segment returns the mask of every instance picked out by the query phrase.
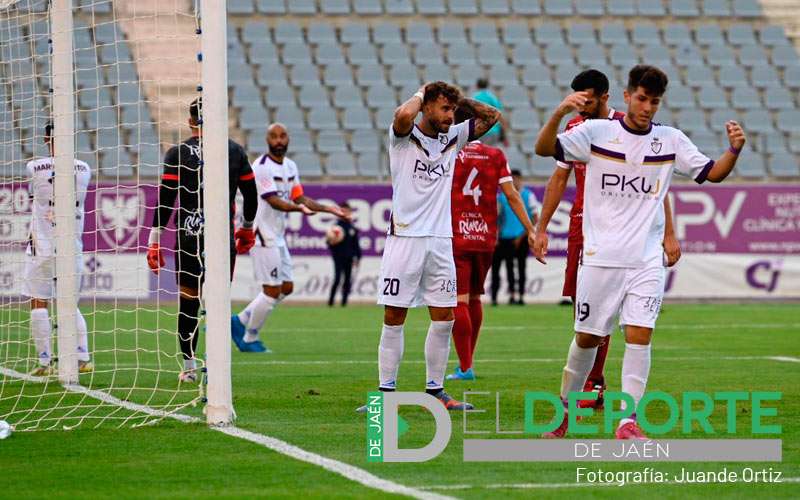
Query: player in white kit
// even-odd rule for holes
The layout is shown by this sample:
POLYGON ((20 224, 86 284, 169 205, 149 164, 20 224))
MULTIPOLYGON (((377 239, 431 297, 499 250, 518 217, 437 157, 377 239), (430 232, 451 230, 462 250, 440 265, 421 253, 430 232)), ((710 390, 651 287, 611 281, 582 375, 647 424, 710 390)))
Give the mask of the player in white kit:
POLYGON ((259 331, 275 307, 287 296, 293 292, 292 260, 284 237, 288 212, 298 211, 308 215, 318 212, 327 212, 342 218, 346 216, 339 207, 321 204, 304 194, 296 164, 286 156, 289 144, 289 133, 282 123, 274 123, 268 127, 266 138, 269 151, 258 158, 252 165, 259 197, 258 207, 255 224, 256 244, 250 251, 252 258, 256 280, 262 285, 262 290, 243 311, 231 317, 231 332, 233 340, 241 352, 269 352, 259 338, 259 331))
MULTIPOLYGON (((46 376, 56 373, 51 344, 51 325, 48 310, 49 301, 55 297, 55 227, 57 218, 54 212, 54 193, 55 167, 52 123, 45 127, 44 140, 50 151, 50 156, 28 162, 26 167, 29 178, 29 189, 32 202, 30 229, 24 272, 23 294, 31 300, 30 322, 32 335, 38 356, 38 365, 30 374, 36 376, 46 376)), ((82 238, 84 223, 84 205, 92 172, 85 162, 76 159, 74 163, 76 199, 75 216, 75 233, 76 253, 75 271, 77 287, 75 293, 79 293, 82 273, 82 238)), ((78 331, 77 341, 79 373, 87 373, 93 370, 88 348, 88 337, 86 321, 78 308, 76 321, 78 331)))
MULTIPOLYGON (((380 391, 395 391, 398 371, 404 348, 403 329, 408 307, 428 305, 431 320, 425 344, 426 374, 426 392, 436 397, 450 410, 470 409, 471 405, 459 402, 445 393, 443 383, 449 352, 457 296, 455 264, 453 258, 451 216, 451 191, 454 165, 458 153, 468 142, 478 139, 497 122, 501 112, 492 107, 463 97, 458 89, 444 82, 434 82, 423 87, 395 111, 394 119, 389 131, 389 156, 393 190, 390 226, 382 259, 378 290, 378 303, 384 305, 384 318, 378 356, 380 391), (453 126, 455 108, 459 106, 472 109, 474 118, 453 126), (418 125, 413 124, 421 110, 422 118, 418 125)), ((357 411, 366 411, 363 406, 357 411)))
MULTIPOLYGON (((557 134, 562 117, 583 107, 586 97, 584 92, 571 93, 559 106, 540 132, 536 144, 536 153, 542 156, 552 156, 561 161, 586 162, 583 223, 584 245, 578 276, 575 310, 574 336, 563 373, 561 395, 565 402, 571 392, 581 392, 594 361, 598 345, 613 329, 617 314, 625 335, 626 345, 622 369, 622 391, 630 395, 634 404, 633 415, 620 421, 616 434, 617 439, 647 439, 636 423, 635 408, 644 393, 650 369, 650 342, 664 292, 666 259, 662 245, 665 224, 663 204, 674 170, 701 183, 706 181, 721 182, 729 175, 745 142, 745 136, 739 124, 730 120, 726 125, 730 148, 715 161, 702 154, 681 130, 652 122, 668 83, 667 75, 655 67, 640 64, 630 71, 628 84, 624 93, 627 110, 624 118, 588 120, 565 133, 557 134)), ((543 259, 547 249, 546 238, 536 238, 533 255, 543 259)), ((566 412, 561 426, 543 437, 558 438, 565 436, 567 428, 566 412)))

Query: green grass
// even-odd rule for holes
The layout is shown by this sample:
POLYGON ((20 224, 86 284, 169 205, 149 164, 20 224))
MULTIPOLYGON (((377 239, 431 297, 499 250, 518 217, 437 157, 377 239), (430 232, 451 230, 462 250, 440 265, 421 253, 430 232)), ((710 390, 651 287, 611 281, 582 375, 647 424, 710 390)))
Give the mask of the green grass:
MULTIPOLYGON (((463 463, 461 419, 455 417, 450 445, 443 454, 426 464, 366 463, 364 417, 353 413, 375 386, 377 345, 382 315, 379 307, 324 308, 290 306, 291 302, 276 311, 262 335, 275 354, 233 354, 234 400, 240 428, 282 439, 315 453, 361 467, 382 478, 415 487, 470 485, 463 489, 433 491, 462 498, 507 497, 609 497, 651 495, 669 498, 720 496, 798 498, 800 482, 774 484, 634 485, 623 487, 523 489, 485 486, 527 483, 574 483, 577 463, 463 463)), ((83 421, 74 431, 18 432, 0 444, 0 497, 88 496, 155 497, 247 497, 260 496, 377 497, 385 495, 312 465, 295 461, 265 448, 196 425, 164 420, 154 425, 131 428, 131 413, 99 404, 87 396, 63 395, 56 384, 25 384, 0 377, 0 415, 17 424, 44 418, 45 428, 83 421), (51 411, 42 405, 56 403, 68 408, 51 411)), ((768 356, 800 357, 797 306, 792 304, 716 305, 668 305, 661 317, 654 339, 652 368, 648 388, 679 396, 685 391, 782 391, 778 417, 769 421, 783 426, 783 462, 775 464, 669 463, 648 464, 662 471, 740 469, 747 466, 783 471, 783 478, 800 478, 800 364, 763 359, 768 356)), ((522 428, 523 396, 526 391, 557 392, 571 331, 570 308, 554 306, 486 308, 484 328, 476 357, 477 382, 448 384, 448 392, 459 397, 465 390, 501 392, 503 429, 522 428)), ((180 366, 175 356, 173 308, 157 317, 155 312, 128 313, 105 309, 90 316, 98 373, 84 383, 130 401, 175 408, 199 398, 196 389, 178 391, 175 376, 180 366), (115 364, 126 369, 113 372, 115 364)), ((428 321, 424 310, 412 311, 406 327, 406 350, 400 376, 400 390, 422 390, 424 382, 423 345, 428 321)), ((15 312, 1 311, 0 366, 23 371, 30 351, 25 322, 15 312)), ((400 439, 403 446, 421 446, 432 434, 429 417, 422 411, 402 410, 412 429, 400 439)), ((618 335, 613 339, 606 371, 610 390, 618 390, 623 341, 618 335)), ((493 403, 483 398, 486 414, 470 416, 470 429, 489 429, 494 419, 493 403)), ((609 471, 641 470, 643 465, 630 463, 590 464, 609 471)), ((749 437, 749 415, 740 410, 737 437, 749 437)), ((200 405, 183 408, 180 412, 201 417, 200 405)), ((723 423, 724 407, 712 414, 711 422, 723 423)), ((601 423, 601 416, 587 421, 601 423)))

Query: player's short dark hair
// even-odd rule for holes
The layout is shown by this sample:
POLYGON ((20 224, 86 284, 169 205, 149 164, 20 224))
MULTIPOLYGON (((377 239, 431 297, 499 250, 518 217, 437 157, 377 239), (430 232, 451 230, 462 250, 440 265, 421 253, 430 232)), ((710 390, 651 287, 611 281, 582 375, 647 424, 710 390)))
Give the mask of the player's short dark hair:
POLYGON ((575 76, 571 83, 572 90, 577 91, 594 90, 595 96, 600 96, 606 94, 609 89, 609 81, 606 75, 601 71, 594 69, 588 69, 575 76))
POLYGON ((456 104, 461 100, 462 96, 461 92, 458 88, 443 81, 437 81, 426 85, 425 90, 423 104, 427 104, 431 102, 435 102, 441 95, 443 97, 452 104, 456 104))
POLYGON ((202 111, 202 97, 198 97, 192 101, 189 107, 189 112, 190 116, 195 123, 199 123, 200 114, 202 111))
POLYGON ((479 89, 485 89, 489 87, 489 82, 487 78, 479 78, 476 83, 476 87, 479 89))
POLYGON ((51 139, 53 134, 52 133, 54 129, 54 126, 52 122, 48 122, 45 126, 44 129, 44 136, 45 140, 47 140, 51 139))
POLYGON ((647 65, 636 65, 630 70, 627 88, 629 93, 633 93, 638 87, 642 87, 647 93, 653 96, 662 96, 666 91, 668 83, 668 77, 664 72, 655 66, 647 65))
POLYGON ((520 177, 522 176, 522 172, 518 169, 512 169, 511 171, 511 175, 514 176, 520 177))

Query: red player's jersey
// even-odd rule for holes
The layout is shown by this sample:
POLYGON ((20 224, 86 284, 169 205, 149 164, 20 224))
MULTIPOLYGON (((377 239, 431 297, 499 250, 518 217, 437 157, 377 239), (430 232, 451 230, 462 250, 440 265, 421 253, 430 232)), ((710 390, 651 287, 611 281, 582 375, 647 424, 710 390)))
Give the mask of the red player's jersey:
MULTIPOLYGON (((586 164, 579 162, 570 162, 576 178, 576 194, 570 214, 570 223, 568 236, 568 240, 574 243, 582 244, 583 240, 582 227, 585 172, 586 164)), ((583 122, 585 119, 582 115, 578 114, 567 123, 565 130, 568 131, 583 122)), ((615 110, 610 108, 608 119, 623 119, 624 113, 615 110)))
POLYGON ((497 234, 497 193, 499 184, 511 181, 511 175, 506 158, 501 150, 476 142, 471 142, 459 153, 455 164, 451 198, 451 204, 454 251, 471 252, 491 252, 495 249, 497 234))

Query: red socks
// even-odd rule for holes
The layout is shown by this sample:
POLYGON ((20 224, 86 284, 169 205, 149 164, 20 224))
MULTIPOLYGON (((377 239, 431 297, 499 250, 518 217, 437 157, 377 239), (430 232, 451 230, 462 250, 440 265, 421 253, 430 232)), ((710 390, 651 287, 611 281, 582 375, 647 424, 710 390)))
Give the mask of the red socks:
POLYGON ((470 309, 467 304, 459 302, 455 310, 455 321, 453 329, 453 337, 457 353, 459 358, 461 371, 465 371, 472 366, 473 340, 473 326, 470 315, 470 309))
POLYGON ((472 327, 471 356, 474 355, 475 347, 476 349, 479 334, 483 318, 483 310, 480 298, 470 299, 469 306, 469 314, 472 327))

